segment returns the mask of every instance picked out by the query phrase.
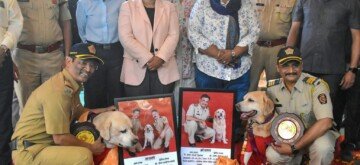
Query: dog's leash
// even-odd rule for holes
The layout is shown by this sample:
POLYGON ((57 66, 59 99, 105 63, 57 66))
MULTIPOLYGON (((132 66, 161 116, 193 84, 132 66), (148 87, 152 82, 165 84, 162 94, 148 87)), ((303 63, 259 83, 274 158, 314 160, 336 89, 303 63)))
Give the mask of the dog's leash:
MULTIPOLYGON (((263 121, 265 122, 260 123, 256 121, 252 120, 251 119, 247 130, 249 137, 249 141, 251 146, 253 150, 256 154, 259 154, 259 151, 256 144, 255 137, 253 133, 253 124, 256 123, 260 125, 265 124, 269 122, 273 119, 274 116, 276 111, 275 112, 275 108, 270 115, 266 117, 267 118, 263 121)), ((261 160, 264 162, 265 164, 265 160, 261 160)))

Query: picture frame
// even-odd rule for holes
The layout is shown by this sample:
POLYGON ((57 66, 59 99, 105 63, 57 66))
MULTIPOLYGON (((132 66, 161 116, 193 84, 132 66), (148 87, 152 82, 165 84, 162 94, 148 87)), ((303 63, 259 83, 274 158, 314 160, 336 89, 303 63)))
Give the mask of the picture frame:
POLYGON ((176 133, 176 120, 173 94, 162 94, 160 95, 155 95, 134 97, 118 98, 114 98, 114 105, 121 111, 128 115, 132 122, 133 126, 133 133, 139 137, 139 143, 133 147, 128 149, 122 148, 119 149, 119 163, 125 165, 137 165, 135 164, 147 165, 162 164, 177 165, 179 161, 179 154, 177 151, 178 147, 176 141, 177 134, 176 133))
POLYGON ((234 135, 234 122, 235 124, 234 116, 236 92, 228 90, 206 89, 184 88, 180 88, 179 107, 179 111, 180 121, 178 129, 180 141, 178 145, 180 149, 180 163, 187 165, 195 165, 199 164, 206 165, 211 165, 215 164, 216 160, 219 156, 225 156, 230 158, 234 158, 234 141, 232 140, 234 135), (203 120, 206 118, 205 122, 195 121, 193 117, 203 120), (207 102, 207 108, 199 109, 206 106, 203 102, 206 102, 208 96, 207 102), (207 113, 205 109, 209 109, 207 113), (193 135, 195 137, 189 137, 193 135), (225 137, 225 143, 223 137, 225 137))

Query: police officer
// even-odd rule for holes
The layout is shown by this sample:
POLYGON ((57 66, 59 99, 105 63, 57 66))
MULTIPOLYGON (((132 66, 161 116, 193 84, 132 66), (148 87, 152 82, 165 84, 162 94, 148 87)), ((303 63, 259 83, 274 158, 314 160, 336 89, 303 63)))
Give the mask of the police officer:
POLYGON ((169 124, 168 119, 164 116, 160 116, 158 111, 154 109, 153 111, 152 109, 152 115, 154 119, 154 124, 153 124, 156 130, 158 131, 159 135, 156 140, 155 140, 153 149, 159 149, 164 142, 164 148, 163 152, 168 152, 169 150, 169 146, 170 140, 174 135, 172 130, 169 124))
POLYGON ((307 130, 303 136, 293 145, 283 143, 277 144, 273 144, 267 148, 266 153, 267 160, 272 164, 300 164, 302 156, 299 152, 309 148, 310 164, 314 165, 327 164, 332 164, 335 141, 335 134, 328 130, 332 127, 333 116, 332 111, 332 104, 329 93, 329 88, 326 82, 323 80, 302 72, 302 59, 300 56, 300 52, 297 48, 291 47, 285 47, 280 50, 278 54, 277 69, 282 79, 276 79, 268 82, 268 89, 267 89, 272 99, 277 106, 277 111, 281 113, 287 112, 299 115, 304 123, 307 130))
POLYGON ((132 111, 132 115, 131 122, 133 127, 132 128, 132 132, 136 135, 138 135, 139 130, 143 130, 144 128, 142 127, 140 119, 139 120, 140 114, 140 109, 135 109, 132 111))
POLYGON ((286 39, 290 29, 291 25, 291 17, 293 8, 297 0, 251 0, 251 1, 257 12, 259 17, 260 27, 260 34, 259 39, 256 43, 254 47, 254 52, 252 56, 252 62, 250 77, 250 84, 249 91, 253 91, 257 90, 260 76, 264 69, 265 71, 267 80, 279 78, 276 68, 276 63, 277 58, 276 56, 280 49, 284 47, 286 43, 286 39))
POLYGON ((67 5, 67 0, 19 0, 18 2, 24 17, 24 26, 17 46, 18 48, 14 57, 14 63, 18 66, 19 74, 19 81, 15 87, 16 93, 19 99, 20 106, 23 107, 31 93, 35 89, 52 76, 60 71, 63 63, 64 57, 63 53, 60 50, 60 46, 63 41, 64 45, 65 55, 68 55, 71 45, 71 30, 70 21, 71 17, 67 5))
MULTIPOLYGON (((189 145, 192 147, 196 146, 195 145, 195 135, 197 140, 198 141, 203 139, 207 139, 212 138, 215 136, 215 131, 211 128, 206 126, 206 121, 210 116, 210 115, 208 104, 209 100, 210 102, 210 97, 206 94, 202 94, 199 100, 199 104, 191 104, 186 114, 185 132, 189 133, 188 134, 189 145)), ((214 143, 214 140, 211 142, 214 143)))
POLYGON ((10 54, 10 50, 14 48, 19 37, 22 29, 23 23, 23 18, 20 9, 16 0, 0 0, 0 162, 6 164, 11 164, 11 151, 8 145, 12 132, 12 120, 11 122, 12 111, 13 83, 13 63, 10 54))
MULTIPOLYGON (((103 61, 94 54, 95 51, 94 46, 87 44, 75 44, 65 62, 65 69, 54 76, 44 83, 31 94, 17 125, 14 133, 11 139, 12 157, 16 165, 25 164, 92 164, 92 154, 99 154, 103 152, 104 148, 100 138, 93 144, 86 143, 78 139, 70 133, 70 121, 79 117, 83 112, 88 111, 80 103, 79 95, 81 84, 87 80, 103 61)), ((113 107, 93 109, 93 112, 98 113, 115 109, 113 107)))

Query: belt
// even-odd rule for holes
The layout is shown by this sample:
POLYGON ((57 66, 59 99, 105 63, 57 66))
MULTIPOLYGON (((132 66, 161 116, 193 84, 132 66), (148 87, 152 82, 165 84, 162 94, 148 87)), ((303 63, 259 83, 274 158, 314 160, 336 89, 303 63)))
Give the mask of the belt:
MULTIPOLYGON (((18 141, 19 140, 15 139, 9 143, 11 150, 17 150, 18 142, 18 141)), ((24 140, 23 143, 24 149, 25 149, 35 144, 35 143, 30 142, 26 140, 24 140)))
POLYGON ((257 45, 264 47, 272 47, 285 44, 287 40, 287 38, 282 38, 273 40, 261 41, 257 41, 257 45))
POLYGON ((103 49, 106 50, 110 50, 115 47, 117 47, 121 45, 119 41, 114 43, 104 44, 97 43, 90 41, 86 41, 91 44, 92 44, 97 48, 103 49))
POLYGON ((23 49, 30 51, 34 53, 49 53, 54 51, 60 48, 61 42, 59 41, 55 43, 47 46, 39 45, 23 45, 19 43, 17 46, 18 48, 23 49))

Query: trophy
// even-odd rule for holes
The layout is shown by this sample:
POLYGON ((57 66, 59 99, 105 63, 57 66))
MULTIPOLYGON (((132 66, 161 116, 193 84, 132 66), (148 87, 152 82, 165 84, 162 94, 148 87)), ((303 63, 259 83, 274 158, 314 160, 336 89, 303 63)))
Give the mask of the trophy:
POLYGON ((273 121, 271 127, 271 134, 277 143, 278 142, 290 144, 294 144, 303 136, 305 129, 305 127, 302 121, 296 114, 290 113, 285 113, 278 115, 273 121))

